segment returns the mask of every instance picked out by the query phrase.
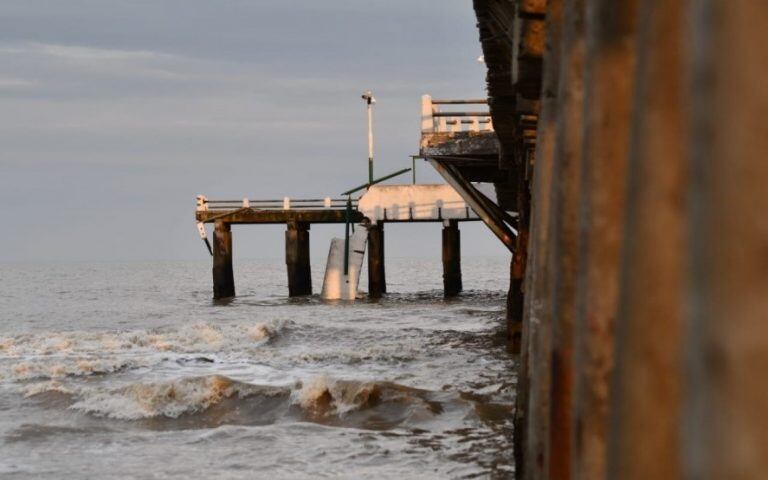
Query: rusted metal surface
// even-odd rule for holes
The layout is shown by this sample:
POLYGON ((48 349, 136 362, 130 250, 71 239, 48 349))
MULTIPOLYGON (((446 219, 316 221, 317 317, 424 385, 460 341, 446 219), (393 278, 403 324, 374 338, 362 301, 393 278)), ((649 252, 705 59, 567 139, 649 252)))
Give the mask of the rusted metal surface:
POLYGON ((549 268, 554 272, 551 301, 552 315, 552 365, 549 442, 551 478, 568 479, 572 477, 572 466, 574 426, 573 419, 574 361, 574 340, 577 306, 577 289, 578 269, 581 263, 579 245, 579 210, 584 193, 582 189, 582 177, 585 160, 583 156, 584 66, 585 48, 584 14, 585 3, 581 0, 572 0, 564 3, 563 14, 561 64, 558 90, 559 112, 556 126, 555 149, 552 170, 551 198, 552 206, 549 229, 551 242, 549 268))
MULTIPOLYGON (((651 0, 641 3, 634 125, 629 165, 626 217, 627 221, 623 257, 620 300, 616 326, 616 357, 612 395, 607 478, 642 480, 653 478, 680 478, 679 428, 682 362, 681 352, 684 293, 683 274, 685 267, 685 186, 687 179, 687 143, 680 140, 686 137, 689 108, 684 97, 687 69, 683 41, 686 19, 683 3, 651 0)), ((606 473, 593 457, 603 451, 594 447, 584 437, 585 447, 575 459, 584 479, 606 473)), ((586 330, 582 336, 595 337, 597 342, 609 341, 602 330, 586 330)), ((591 396, 584 397, 580 410, 592 408, 591 396)), ((596 358, 584 363, 600 365, 601 360, 596 358)))
POLYGON ((768 194, 768 164, 764 158, 768 149, 768 91, 765 86, 768 75, 765 46, 768 42, 768 10, 764 2, 745 0, 704 0, 691 3, 686 18, 695 19, 693 31, 693 81, 691 85, 693 108, 690 197, 690 274, 691 289, 684 348, 687 353, 683 411, 686 418, 684 435, 685 445, 684 478, 741 480, 765 478, 768 467, 768 388, 764 379, 768 366, 768 218, 768 194))
POLYGON ((529 251, 526 268, 520 368, 518 372, 518 383, 515 420, 516 475, 518 479, 548 478, 548 452, 544 441, 549 423, 549 381, 551 372, 549 358, 551 323, 547 306, 549 299, 551 271, 546 268, 548 241, 552 163, 554 155, 554 142, 558 105, 557 90, 560 62, 560 37, 562 17, 562 0, 550 0, 547 12, 547 42, 540 114, 538 118, 535 161, 531 182, 532 203, 531 208, 529 251))
MULTIPOLYGON (((768 309, 768 279, 762 259, 768 248, 767 196, 768 164, 761 160, 768 148, 765 114, 768 109, 768 94, 762 84, 768 75, 759 47, 767 35, 768 9, 760 2, 712 0, 675 4, 659 1, 563 0, 566 7, 561 56, 550 46, 542 50, 540 22, 545 20, 548 39, 559 35, 553 18, 559 2, 518 0, 518 18, 512 1, 474 1, 488 73, 489 103, 499 141, 500 167, 530 182, 532 211, 527 271, 513 261, 511 272, 513 288, 525 277, 521 361, 515 429, 518 479, 591 478, 762 478, 768 469, 768 416, 761 413, 768 400, 768 390, 752 383, 768 365, 765 314, 768 309), (539 114, 536 137, 522 120, 521 113, 539 114), (521 163, 522 151, 536 146, 534 162, 521 163), (555 122, 558 126, 557 154, 553 154, 555 122), (638 38, 638 19, 642 19, 642 36, 638 38), (643 62, 635 64, 638 46, 643 62), (689 355, 681 368, 683 351, 689 355)), ((520 226, 517 249, 525 235, 527 183, 515 183, 520 226)))
POLYGON ((551 0, 518 0, 518 8, 520 16, 525 17, 540 17, 552 11, 551 0))
POLYGON ((578 274, 579 290, 579 305, 577 331, 579 348, 578 381, 578 409, 576 418, 580 455, 589 471, 581 478, 604 478, 611 377, 614 350, 613 333, 617 310, 619 285, 619 260, 624 237, 626 180, 634 94, 634 73, 636 60, 638 0, 618 2, 607 0, 593 0, 587 4, 587 57, 585 67, 585 91, 583 195, 580 227, 583 262, 578 274))
MULTIPOLYGON (((503 140, 502 150, 509 151, 513 150, 517 92, 513 75, 515 69, 514 46, 517 41, 515 37, 515 0, 473 0, 477 20, 481 46, 487 70, 486 78, 488 93, 488 103, 498 137, 503 140)), ((512 168, 511 157, 501 156, 498 163, 503 170, 512 168)))

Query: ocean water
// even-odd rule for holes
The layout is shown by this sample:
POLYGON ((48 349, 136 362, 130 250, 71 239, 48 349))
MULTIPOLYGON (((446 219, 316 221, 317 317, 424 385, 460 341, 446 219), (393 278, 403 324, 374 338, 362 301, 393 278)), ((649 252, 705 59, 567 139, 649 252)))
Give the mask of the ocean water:
MULTIPOLYGON (((504 340, 503 309, 509 262, 502 258, 463 258, 465 293, 455 301, 442 299, 440 260, 394 259, 387 259, 388 295, 380 301, 324 302, 317 297, 288 299, 284 266, 280 261, 235 261, 237 299, 218 303, 211 300, 210 262, 0 265, 0 479, 164 478, 268 478, 272 479, 335 478, 511 478, 513 470, 512 441, 515 365, 504 340)), ((315 291, 321 288, 322 264, 313 265, 315 291)))

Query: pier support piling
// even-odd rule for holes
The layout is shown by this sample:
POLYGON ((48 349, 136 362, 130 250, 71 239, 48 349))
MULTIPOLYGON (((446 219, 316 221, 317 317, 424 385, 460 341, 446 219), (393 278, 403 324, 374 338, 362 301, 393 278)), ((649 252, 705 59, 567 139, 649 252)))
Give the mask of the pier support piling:
POLYGON ((460 258, 460 233, 457 221, 452 220, 445 223, 442 233, 442 255, 443 269, 444 293, 445 297, 453 297, 458 295, 462 290, 462 280, 460 258))
POLYGON ((384 227, 382 223, 373 224, 368 227, 368 294, 370 298, 381 298, 386 291, 385 262, 384 237, 384 227))
POLYGON ((214 299, 220 299, 234 297, 235 291, 232 257, 232 236, 230 224, 220 221, 216 221, 213 237, 213 267, 212 271, 213 279, 213 283, 214 299))
POLYGON ((286 242, 286 260, 289 291, 289 297, 308 295, 312 295, 312 287, 310 261, 309 223, 301 222, 288 222, 285 236, 286 242))

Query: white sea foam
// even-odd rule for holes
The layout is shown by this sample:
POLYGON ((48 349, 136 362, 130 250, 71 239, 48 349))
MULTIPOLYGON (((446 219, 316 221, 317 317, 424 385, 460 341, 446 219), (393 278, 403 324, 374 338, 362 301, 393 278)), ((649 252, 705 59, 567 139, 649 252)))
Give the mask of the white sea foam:
POLYGON ((0 354, 10 358, 31 355, 45 355, 118 351, 143 349, 157 351, 191 352, 202 351, 216 351, 253 346, 255 342, 262 342, 278 335, 287 327, 288 321, 276 320, 268 323, 193 323, 176 327, 122 331, 96 332, 79 331, 71 332, 49 332, 37 334, 27 334, 6 338, 0 338, 0 354))
POLYGON ((286 391, 277 387, 264 387, 238 382, 223 376, 213 376, 186 378, 165 382, 142 384, 133 384, 122 388, 109 390, 105 389, 85 390, 80 392, 80 398, 69 408, 98 416, 122 420, 133 420, 158 417, 177 418, 182 415, 203 411, 225 399, 234 397, 245 398, 255 394, 275 395, 286 391))
POLYGON ((0 369, 4 377, 14 380, 27 380, 43 378, 58 379, 70 376, 88 376, 96 374, 112 373, 126 369, 138 367, 147 363, 146 359, 95 358, 71 357, 56 357, 48 359, 39 359, 8 364, 0 369))

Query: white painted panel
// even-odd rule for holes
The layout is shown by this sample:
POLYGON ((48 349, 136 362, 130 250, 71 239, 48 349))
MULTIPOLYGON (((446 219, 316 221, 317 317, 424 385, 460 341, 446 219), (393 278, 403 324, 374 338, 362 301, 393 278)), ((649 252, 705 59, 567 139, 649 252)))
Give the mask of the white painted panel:
POLYGON ((321 296, 324 300, 354 300, 357 296, 359 283, 367 241, 367 230, 362 226, 358 226, 350 237, 348 275, 344 275, 344 246, 345 242, 343 238, 333 238, 331 242, 321 296))
MULTIPOLYGON (((454 188, 446 184, 418 184, 414 185, 374 185, 360 199, 358 208, 373 224, 381 220, 400 221, 406 221, 410 219, 420 220, 455 219, 479 218, 474 211, 470 208, 454 188)), ((484 189, 491 199, 495 200, 492 184, 490 190, 484 189)))

